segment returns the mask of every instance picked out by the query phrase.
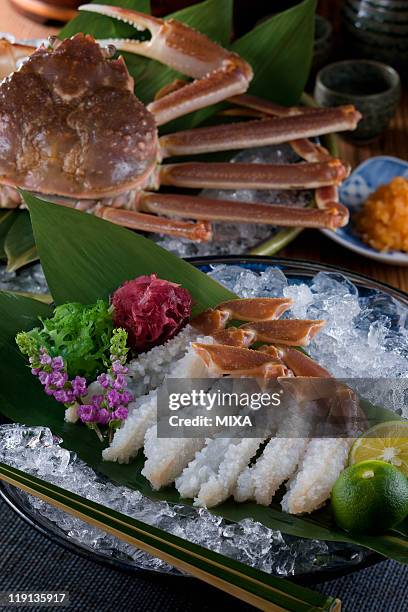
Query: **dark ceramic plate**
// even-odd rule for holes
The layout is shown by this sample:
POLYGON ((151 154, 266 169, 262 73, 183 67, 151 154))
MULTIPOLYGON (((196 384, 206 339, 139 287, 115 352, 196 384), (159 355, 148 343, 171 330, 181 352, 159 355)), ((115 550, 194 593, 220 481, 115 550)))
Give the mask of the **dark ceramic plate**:
MULTIPOLYGON (((58 544, 73 552, 96 562, 130 574, 137 574, 144 573, 150 576, 165 579, 176 577, 191 580, 191 579, 178 573, 171 573, 153 568, 139 567, 136 562, 114 557, 110 554, 95 550, 78 542, 60 529, 58 525, 48 520, 36 512, 29 503, 27 496, 16 489, 2 483, 0 483, 0 495, 7 504, 22 518, 30 525, 58 544)), ((391 296, 405 308, 408 308, 408 296, 403 292, 369 278, 331 266, 297 260, 281 259, 268 257, 240 256, 192 258, 191 262, 205 272, 209 271, 211 264, 218 264, 237 265, 261 272, 271 266, 279 267, 289 278, 299 282, 309 279, 320 271, 339 273, 343 274, 358 287, 361 295, 377 290, 391 296)), ((354 559, 356 550, 349 546, 345 546, 343 550, 336 549, 336 555, 337 561, 331 566, 311 572, 306 572, 296 575, 295 580, 300 583, 310 585, 339 577, 359 570, 383 560, 380 555, 368 552, 363 559, 358 561, 354 559)))

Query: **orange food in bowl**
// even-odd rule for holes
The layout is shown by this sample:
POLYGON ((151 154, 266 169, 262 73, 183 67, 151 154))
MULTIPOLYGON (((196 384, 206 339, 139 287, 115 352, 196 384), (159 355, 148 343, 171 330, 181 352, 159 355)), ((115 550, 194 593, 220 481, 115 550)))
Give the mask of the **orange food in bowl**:
POLYGON ((356 217, 356 227, 363 241, 379 251, 398 250, 408 252, 408 180, 402 177, 396 177, 389 184, 381 186, 368 197, 361 212, 356 217))

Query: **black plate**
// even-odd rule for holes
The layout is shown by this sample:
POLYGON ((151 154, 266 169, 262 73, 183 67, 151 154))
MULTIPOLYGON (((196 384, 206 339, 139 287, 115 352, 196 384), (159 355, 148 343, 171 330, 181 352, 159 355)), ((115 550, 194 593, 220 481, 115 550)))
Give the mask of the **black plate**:
MULTIPOLYGON (((38 514, 27 501, 27 497, 18 490, 4 483, 0 483, 0 496, 16 514, 32 527, 56 543, 73 552, 95 562, 129 574, 147 575, 153 578, 168 579, 176 578, 191 581, 190 577, 175 573, 170 573, 155 568, 151 569, 137 566, 134 562, 121 559, 83 545, 68 537, 57 525, 38 514)), ((288 277, 299 276, 311 277, 321 271, 331 272, 344 274, 348 279, 358 286, 363 293, 372 290, 378 290, 391 296, 408 307, 408 295, 404 292, 385 284, 356 273, 341 269, 334 266, 298 260, 258 256, 231 256, 222 257, 212 256, 187 259, 193 264, 208 272, 210 265, 227 264, 246 265, 253 269, 262 269, 263 265, 272 265, 282 269, 288 277)), ((311 585, 340 577, 355 572, 384 560, 382 556, 376 553, 368 553, 362 562, 344 562, 339 566, 316 571, 299 574, 293 578, 296 582, 307 585, 311 585)), ((345 554, 350 555, 350 549, 345 549, 345 554)))

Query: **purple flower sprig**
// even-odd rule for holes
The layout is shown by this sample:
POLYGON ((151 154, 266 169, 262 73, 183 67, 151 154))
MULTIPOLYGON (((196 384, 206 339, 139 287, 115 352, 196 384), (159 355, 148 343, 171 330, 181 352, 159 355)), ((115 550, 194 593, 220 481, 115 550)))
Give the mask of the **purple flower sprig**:
POLYGON ((81 401, 81 398, 87 395, 88 391, 87 383, 85 378, 77 376, 70 380, 67 373, 63 358, 59 356, 52 358, 44 347, 40 347, 38 355, 30 355, 29 360, 32 374, 37 376, 47 395, 52 396, 59 402, 69 406, 81 401))
POLYGON ((104 391, 100 394, 96 394, 91 397, 90 402, 83 404, 78 407, 78 414, 81 420, 86 423, 95 423, 107 426, 113 431, 128 417, 128 404, 134 399, 132 394, 127 388, 126 375, 129 369, 125 366, 128 349, 126 345, 127 339, 127 334, 125 330, 118 328, 113 331, 111 342, 110 359, 110 364, 107 371, 98 376, 97 381, 104 391))
POLYGON ((125 366, 128 350, 126 345, 127 339, 127 332, 120 328, 113 330, 110 349, 110 361, 106 372, 98 376, 97 382, 102 389, 102 393, 92 394, 85 378, 77 375, 70 381, 64 359, 60 356, 52 357, 45 347, 38 347, 34 339, 25 332, 21 332, 16 339, 20 350, 28 356, 32 374, 38 378, 46 393, 68 408, 74 407, 80 420, 96 431, 99 438, 104 440, 98 425, 110 427, 110 437, 113 432, 128 416, 128 405, 133 399, 133 395, 127 388, 126 375, 129 369, 125 366))

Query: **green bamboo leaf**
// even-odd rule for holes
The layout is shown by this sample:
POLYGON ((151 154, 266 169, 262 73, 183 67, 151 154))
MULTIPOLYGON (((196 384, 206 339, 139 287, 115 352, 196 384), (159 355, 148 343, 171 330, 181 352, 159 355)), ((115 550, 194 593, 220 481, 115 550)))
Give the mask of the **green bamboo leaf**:
POLYGON ((40 200, 32 195, 22 191, 22 195, 29 208, 37 247, 48 285, 56 303, 71 301, 79 301, 83 303, 91 303, 102 297, 107 298, 113 290, 126 280, 143 274, 158 273, 162 278, 179 283, 189 290, 196 302, 196 310, 207 308, 235 296, 229 291, 190 264, 163 249, 152 241, 123 228, 81 212, 40 200), (50 241, 51 235, 59 238, 50 241), (53 228, 52 235, 49 228, 53 228))
POLYGON ((232 49, 242 56, 254 67, 254 77, 250 87, 250 93, 269 99, 281 104, 290 105, 298 101, 307 81, 312 59, 314 32, 314 17, 316 6, 316 0, 305 0, 301 3, 288 10, 274 16, 259 25, 232 45, 232 49))
POLYGON ((0 464, 0 479, 44 500, 120 538, 126 542, 160 558, 193 575, 261 609, 270 611, 289 610, 296 612, 314 612, 340 609, 340 601, 313 591, 253 568, 198 545, 186 541, 175 535, 171 534, 79 496, 4 464, 0 464))
POLYGON ((7 235, 18 215, 19 211, 14 209, 12 210, 4 210, 0 211, 0 258, 5 258, 7 257, 6 253, 4 249, 4 245, 7 235))
MULTIPOLYGON (((59 36, 61 39, 70 37, 77 33, 81 32, 92 35, 96 38, 123 38, 134 37, 136 33, 135 29, 127 24, 93 13, 87 13, 83 12, 68 23, 60 32, 59 36)), ((92 3, 106 5, 117 6, 139 11, 139 12, 150 13, 150 0, 92 0, 92 3)))
POLYGON ((8 260, 7 269, 10 272, 16 271, 21 267, 38 259, 38 256, 31 225, 30 217, 28 211, 18 211, 13 224, 9 230, 4 242, 4 250, 8 260))

